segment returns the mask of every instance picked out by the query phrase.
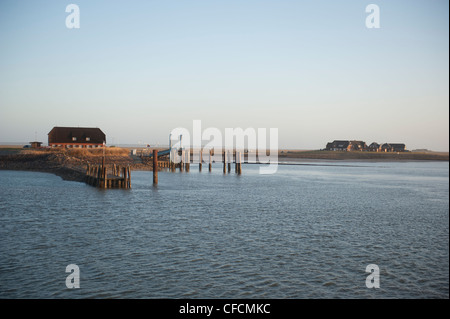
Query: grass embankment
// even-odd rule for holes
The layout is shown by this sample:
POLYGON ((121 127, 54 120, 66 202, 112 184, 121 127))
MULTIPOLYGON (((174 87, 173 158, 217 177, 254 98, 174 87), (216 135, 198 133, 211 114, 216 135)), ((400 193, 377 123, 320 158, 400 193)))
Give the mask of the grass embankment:
MULTIPOLYGON (((86 166, 88 163, 96 165, 102 163, 103 153, 103 149, 62 149, 30 149, 18 150, 0 155, 0 169, 15 170, 26 170, 55 173, 64 179, 82 181, 86 171, 86 166)), ((133 169, 151 169, 141 162, 135 162, 129 155, 129 150, 120 148, 105 148, 106 162, 108 169, 114 164, 122 166, 126 166, 130 165, 133 169)))
POLYGON ((113 147, 114 148, 105 148, 104 150, 100 148, 91 149, 83 148, 61 149, 62 148, 36 149, 25 149, 20 152, 23 154, 29 154, 33 155, 47 153, 63 154, 64 155, 83 158, 84 157, 100 157, 104 154, 107 156, 128 156, 129 150, 126 149, 113 147))

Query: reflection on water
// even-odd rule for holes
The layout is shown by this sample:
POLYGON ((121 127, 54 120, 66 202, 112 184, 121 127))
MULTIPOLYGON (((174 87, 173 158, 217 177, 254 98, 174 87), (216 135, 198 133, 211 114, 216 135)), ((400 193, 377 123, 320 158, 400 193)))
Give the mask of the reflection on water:
POLYGON ((0 171, 0 298, 105 298, 330 298, 449 298, 449 163, 414 162, 408 163, 347 163, 339 166, 280 166, 276 175, 258 175, 258 165, 245 165, 243 175, 223 175, 220 165, 214 166, 212 173, 198 172, 193 165, 190 173, 160 172, 158 187, 152 187, 152 172, 132 172, 132 190, 99 190, 80 183, 62 181, 59 177, 46 173, 0 171), (81 274, 80 289, 70 290, 65 287, 65 269, 68 264, 78 264, 81 274), (381 288, 376 290, 365 288, 366 266, 373 263, 380 267, 381 288))

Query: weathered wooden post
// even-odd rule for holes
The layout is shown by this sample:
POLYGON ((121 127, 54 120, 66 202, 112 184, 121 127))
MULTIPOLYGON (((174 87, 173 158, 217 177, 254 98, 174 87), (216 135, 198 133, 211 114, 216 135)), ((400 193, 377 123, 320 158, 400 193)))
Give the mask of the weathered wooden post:
POLYGON ((202 149, 200 149, 199 154, 199 172, 203 171, 202 170, 202 149))
POLYGON ((127 169, 128 174, 127 183, 128 181, 127 188, 131 188, 131 169, 129 165, 127 169))
POLYGON ((181 150, 180 168, 180 172, 183 172, 185 163, 185 151, 183 150, 181 150))
POLYGON ((186 172, 189 172, 190 170, 190 149, 188 149, 185 154, 186 154, 186 160, 185 162, 186 172))
POLYGON ((90 172, 90 167, 89 163, 87 163, 87 167, 86 176, 85 180, 87 184, 89 184, 90 172))
POLYGON ((209 172, 213 171, 212 170, 212 150, 209 150, 209 172))
POLYGON ((158 184, 158 152, 157 150, 153 150, 153 184, 156 185, 158 184))
POLYGON ((103 185, 102 185, 105 190, 107 187, 107 170, 105 165, 102 170, 103 172, 102 171, 103 179, 103 185))
POLYGON ((101 175, 102 173, 101 166, 98 166, 97 169, 97 179, 96 186, 99 187, 101 186, 101 175))
POLYGON ((242 172, 242 163, 241 152, 236 152, 236 163, 237 173, 240 175, 242 172))
POLYGON ((170 150, 169 163, 169 168, 173 173, 174 169, 174 163, 175 159, 174 161, 175 156, 174 149, 171 148, 170 150))
POLYGON ((223 173, 226 174, 226 153, 227 152, 223 151, 223 173))
POLYGON ((231 171, 231 169, 232 155, 231 151, 228 150, 227 152, 228 158, 227 157, 228 169, 228 173, 232 172, 231 171))
POLYGON ((127 168, 125 167, 122 168, 123 182, 123 188, 127 188, 128 183, 127 182, 127 168))
POLYGON ((98 166, 95 166, 94 169, 93 173, 92 186, 97 186, 98 178, 98 166))

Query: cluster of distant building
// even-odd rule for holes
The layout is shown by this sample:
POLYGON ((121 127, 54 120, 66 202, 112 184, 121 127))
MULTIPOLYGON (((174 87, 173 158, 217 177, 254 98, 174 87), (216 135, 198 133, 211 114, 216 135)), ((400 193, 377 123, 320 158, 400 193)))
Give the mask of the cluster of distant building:
POLYGON ((406 152, 406 145, 402 143, 389 143, 379 144, 374 142, 368 145, 363 141, 349 140, 335 140, 332 142, 327 143, 325 150, 332 151, 359 151, 382 152, 406 152))

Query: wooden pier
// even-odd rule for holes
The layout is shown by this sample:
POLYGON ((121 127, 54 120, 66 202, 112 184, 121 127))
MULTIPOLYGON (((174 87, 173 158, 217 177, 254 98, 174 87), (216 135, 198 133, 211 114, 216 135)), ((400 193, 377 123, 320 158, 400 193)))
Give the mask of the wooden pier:
MULTIPOLYGON (((190 172, 190 165, 198 162, 199 168, 199 172, 203 171, 202 170, 203 161, 208 164, 208 171, 212 173, 213 153, 210 149, 208 158, 204 159, 203 157, 203 153, 200 151, 198 155, 198 160, 195 159, 191 162, 190 157, 191 153, 195 154, 193 150, 189 150, 181 149, 177 150, 173 148, 170 152, 170 157, 168 162, 158 162, 158 167, 168 167, 174 173, 178 167, 180 172, 190 172), (178 157, 176 160, 176 155, 178 157)), ((229 151, 222 151, 223 174, 231 173, 232 169, 232 163, 235 162, 235 173, 240 175, 242 172, 242 158, 244 153, 240 151, 227 150, 229 151)))
MULTIPOLYGON (((162 169, 167 169, 173 172, 178 168, 180 172, 189 172, 191 164, 198 163, 200 172, 202 171, 203 157, 201 151, 198 155, 198 159, 191 160, 191 153, 194 150, 186 149, 179 149, 163 150, 160 155, 158 150, 154 149, 148 157, 141 156, 141 159, 146 159, 143 164, 150 164, 153 172, 153 185, 158 185, 158 172, 162 169)), ((89 185, 104 189, 109 189, 116 188, 127 189, 131 188, 131 183, 130 166, 124 167, 120 167, 115 164, 109 166, 113 169, 108 173, 104 157, 101 164, 97 165, 87 164, 85 181, 89 185)), ((235 162, 235 172, 240 175, 242 172, 242 152, 236 151, 228 150, 222 152, 223 166, 223 174, 231 173, 232 162, 235 162)), ((208 171, 212 172, 213 154, 212 150, 209 150, 209 156, 206 160, 208 163, 208 171)))
POLYGON ((106 189, 118 188, 127 189, 131 188, 131 183, 130 166, 124 167, 120 167, 113 164, 112 168, 112 172, 113 173, 109 174, 105 165, 92 165, 88 164, 86 172, 86 183, 91 186, 106 189))

